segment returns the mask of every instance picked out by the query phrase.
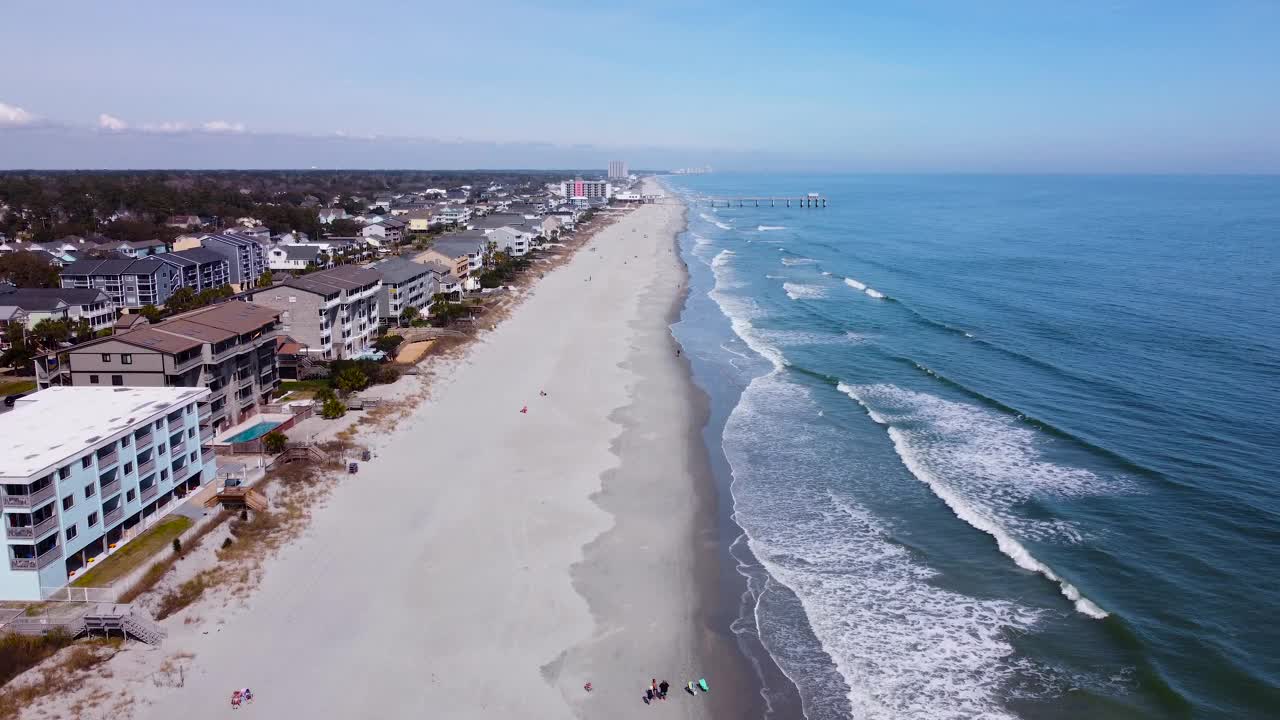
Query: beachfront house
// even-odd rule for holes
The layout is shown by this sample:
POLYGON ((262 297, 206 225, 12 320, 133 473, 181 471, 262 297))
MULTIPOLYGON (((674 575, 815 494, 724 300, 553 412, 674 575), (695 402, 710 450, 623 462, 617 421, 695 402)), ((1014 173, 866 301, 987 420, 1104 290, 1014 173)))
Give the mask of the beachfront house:
POLYGON ((32 328, 41 320, 68 320, 75 322, 82 320, 87 321, 94 332, 110 329, 114 324, 116 315, 115 306, 105 291, 95 288, 16 288, 11 285, 0 285, 0 306, 12 306, 24 310, 27 327, 32 328))
POLYGON ((207 398, 208 432, 218 432, 261 412, 278 386, 279 376, 275 365, 274 342, 280 330, 279 312, 243 302, 230 301, 169 318, 154 324, 136 324, 132 329, 36 358, 36 376, 38 387, 202 387, 211 390, 207 398))
POLYGON ((176 289, 182 286, 182 274, 177 266, 162 262, 159 255, 138 260, 118 259, 89 259, 79 260, 64 267, 59 274, 63 288, 76 288, 97 289, 105 292, 114 306, 118 308, 139 308, 149 304, 158 306, 163 304, 176 289))
POLYGON ((280 245, 270 249, 267 254, 269 270, 298 271, 311 269, 320 266, 322 248, 317 245, 280 245))
POLYGON ((532 248, 534 234, 518 227, 503 226, 492 230, 487 233, 488 241, 495 250, 505 252, 514 257, 519 257, 527 254, 532 248))
POLYGON ((21 398, 10 412, 0 415, 0 478, 7 563, 0 563, 0 599, 39 601, 61 588, 93 562, 99 562, 180 505, 184 497, 215 479, 216 457, 199 436, 200 406, 210 392, 204 388, 172 387, 55 387, 21 398))
POLYGON ((380 274, 372 270, 352 265, 344 265, 294 278, 270 288, 253 292, 250 301, 279 311, 283 331, 305 347, 305 352, 316 360, 349 359, 367 354, 377 333, 379 312, 379 295, 382 283, 380 274))
POLYGON ((440 265, 419 263, 401 258, 390 258, 374 264, 369 268, 382 275, 382 287, 379 298, 379 316, 383 325, 397 325, 404 310, 413 307, 423 318, 428 315, 433 296, 439 291, 440 265))
POLYGON ((483 272, 484 264, 489 252, 489 245, 483 231, 468 231, 455 235, 446 236, 437 241, 427 250, 417 255, 414 259, 418 262, 439 262, 450 268, 452 273, 459 278, 464 290, 474 290, 479 288, 479 275, 483 272))
POLYGON ((393 247, 400 244, 409 224, 397 218, 388 218, 366 225, 361 232, 364 237, 372 239, 376 238, 381 240, 384 247, 393 247))

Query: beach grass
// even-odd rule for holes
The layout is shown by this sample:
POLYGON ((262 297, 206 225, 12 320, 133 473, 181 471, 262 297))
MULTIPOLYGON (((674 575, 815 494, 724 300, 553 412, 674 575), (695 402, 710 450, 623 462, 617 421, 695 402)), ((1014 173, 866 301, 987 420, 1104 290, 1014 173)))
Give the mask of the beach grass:
POLYGON ((33 392, 36 388, 36 380, 10 380, 8 381, 0 381, 0 396, 5 396, 15 394, 33 392))
POLYGON ((163 519, 154 526, 129 542, 71 583, 75 587, 105 587, 128 575, 157 554, 171 547, 172 541, 192 526, 193 521, 187 517, 178 515, 163 519))

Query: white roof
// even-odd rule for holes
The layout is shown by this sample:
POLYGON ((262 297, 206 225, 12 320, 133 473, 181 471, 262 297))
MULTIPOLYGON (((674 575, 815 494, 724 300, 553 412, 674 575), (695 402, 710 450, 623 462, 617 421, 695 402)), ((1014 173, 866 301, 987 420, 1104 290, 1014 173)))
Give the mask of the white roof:
POLYGON ((135 427, 210 394, 209 388, 155 387, 86 387, 56 386, 37 392, 16 402, 13 410, 0 415, 0 478, 22 479, 44 474, 61 465, 103 445, 135 427))

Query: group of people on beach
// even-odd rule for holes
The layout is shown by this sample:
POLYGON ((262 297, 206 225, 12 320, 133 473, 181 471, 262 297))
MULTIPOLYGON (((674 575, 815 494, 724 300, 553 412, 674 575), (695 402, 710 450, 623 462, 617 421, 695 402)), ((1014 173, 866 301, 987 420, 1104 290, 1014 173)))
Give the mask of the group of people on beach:
POLYGON ((250 689, 246 687, 246 688, 234 690, 231 699, 231 703, 232 709, 238 709, 243 702, 253 702, 253 695, 250 689))

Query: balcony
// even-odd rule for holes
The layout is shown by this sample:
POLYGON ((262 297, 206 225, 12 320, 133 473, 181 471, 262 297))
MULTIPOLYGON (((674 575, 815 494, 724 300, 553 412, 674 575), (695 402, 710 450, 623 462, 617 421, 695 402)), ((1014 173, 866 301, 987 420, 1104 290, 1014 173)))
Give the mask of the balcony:
POLYGON ((206 444, 212 441, 214 437, 214 433, 211 427, 201 427, 200 436, 199 434, 201 445, 206 444))
POLYGON ((183 454, 186 448, 185 444, 185 440, 180 440, 179 442, 171 444, 169 450, 170 457, 177 457, 183 454))
POLYGON ((104 529, 110 528, 116 523, 122 520, 124 516, 124 509, 123 505, 121 505, 112 510, 105 512, 103 519, 103 525, 104 529))
POLYGON ((51 482, 50 484, 30 494, 24 495, 13 495, 5 494, 3 497, 3 507, 22 508, 32 508, 53 497, 56 492, 55 484, 51 482))
POLYGON ((63 556, 63 549, 61 545, 56 545, 35 558, 10 558, 10 568, 15 571, 26 570, 38 570, 42 569, 63 556))
POLYGON ((100 488, 100 493, 102 498, 109 498, 120 491, 121 483, 119 477, 105 484, 102 484, 100 488))
POLYGON ((156 497, 158 493, 158 484, 152 484, 150 487, 140 490, 140 498, 141 502, 145 503, 156 497))
POLYGON ((198 407, 198 422, 201 424, 207 424, 210 420, 212 413, 209 404, 200 404, 198 407))
POLYGON ((236 381, 237 389, 243 389, 252 385, 254 380, 252 373, 245 373, 243 377, 238 377, 236 381))
POLYGON ((51 530, 58 529, 58 520, 56 515, 51 515, 50 517, 32 526, 20 526, 6 525, 6 534, 9 539, 39 539, 51 530))
POLYGON ((201 457, 202 463, 207 464, 214 460, 216 453, 212 448, 207 448, 201 451, 201 457))
POLYGON ((155 467, 155 460, 153 458, 141 463, 140 463, 137 469, 138 476, 144 476, 152 472, 155 467))
POLYGON ((143 430, 135 433, 134 437, 135 443, 139 446, 151 442, 153 435, 150 424, 143 430))
POLYGON ((97 456, 97 462, 99 471, 100 471, 115 464, 118 460, 118 453, 114 448, 109 452, 104 454, 100 452, 97 456))

